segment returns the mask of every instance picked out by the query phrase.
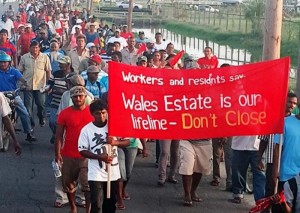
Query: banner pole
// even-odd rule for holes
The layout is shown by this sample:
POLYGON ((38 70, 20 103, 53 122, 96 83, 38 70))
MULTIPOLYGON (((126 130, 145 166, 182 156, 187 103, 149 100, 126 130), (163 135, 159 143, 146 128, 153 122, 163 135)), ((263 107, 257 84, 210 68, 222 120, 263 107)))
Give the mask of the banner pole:
MULTIPOLYGON (((107 198, 110 199, 111 195, 111 179, 110 181, 111 177, 110 178, 111 174, 111 163, 108 163, 107 166, 107 198)), ((108 151, 108 156, 111 156, 111 144, 108 144, 108 148, 107 153, 108 151)))
MULTIPOLYGON (((279 149, 278 160, 278 164, 277 173, 279 176, 281 161, 282 148, 283 140, 283 134, 280 134, 279 149)), ((274 192, 276 193, 274 194, 278 193, 278 188, 279 178, 276 179, 276 180, 274 192)))

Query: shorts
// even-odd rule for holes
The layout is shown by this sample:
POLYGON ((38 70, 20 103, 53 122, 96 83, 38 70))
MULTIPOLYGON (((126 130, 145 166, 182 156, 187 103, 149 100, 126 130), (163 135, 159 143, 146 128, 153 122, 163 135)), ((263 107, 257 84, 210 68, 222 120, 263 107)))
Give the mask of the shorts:
POLYGON ((201 142, 197 143, 192 143, 186 140, 181 140, 179 145, 180 159, 179 174, 184 175, 191 175, 194 173, 200 173, 204 175, 208 175, 211 173, 212 155, 212 147, 211 143, 203 145, 201 142))
POLYGON ((88 176, 88 159, 81 158, 77 158, 63 157, 62 174, 62 179, 63 191, 67 193, 72 193, 76 192, 77 180, 80 182, 82 191, 85 192, 85 191, 89 191, 88 176))

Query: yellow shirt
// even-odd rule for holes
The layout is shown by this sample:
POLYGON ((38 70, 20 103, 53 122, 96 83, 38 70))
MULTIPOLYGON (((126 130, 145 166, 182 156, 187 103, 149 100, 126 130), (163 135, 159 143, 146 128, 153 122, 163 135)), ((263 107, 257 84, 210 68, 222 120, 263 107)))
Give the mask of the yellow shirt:
POLYGON ((39 56, 36 59, 32 56, 30 52, 28 53, 23 55, 21 58, 18 68, 23 74, 24 79, 27 81, 27 85, 28 85, 27 89, 30 90, 39 90, 44 87, 45 87, 46 83, 47 72, 51 72, 51 67, 49 58, 46 54, 40 53, 39 52, 39 56))

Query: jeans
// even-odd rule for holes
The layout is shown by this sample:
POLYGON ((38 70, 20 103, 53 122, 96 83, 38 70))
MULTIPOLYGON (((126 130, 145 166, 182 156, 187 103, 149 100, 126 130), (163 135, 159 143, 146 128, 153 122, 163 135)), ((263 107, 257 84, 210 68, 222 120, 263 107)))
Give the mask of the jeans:
POLYGON ((222 149, 224 151, 225 161, 225 168, 227 177, 226 180, 226 187, 231 187, 232 182, 231 165, 231 159, 232 155, 231 152, 232 152, 231 148, 231 144, 232 138, 228 138, 225 143, 225 144, 220 143, 219 140, 220 139, 214 139, 212 140, 213 154, 213 179, 219 181, 220 177, 220 161, 222 149))
POLYGON ((19 116, 21 120, 21 121, 24 131, 26 134, 31 133, 31 128, 30 117, 28 112, 23 102, 23 101, 20 96, 17 96, 15 97, 16 111, 19 116))
POLYGON ((90 213, 100 213, 102 208, 102 213, 115 213, 116 211, 116 207, 117 197, 116 199, 117 191, 117 181, 111 181, 111 197, 109 200, 107 197, 107 182, 93 181, 89 181, 90 192, 91 200, 91 208, 90 213))
POLYGON ((48 109, 50 113, 49 122, 49 126, 52 131, 53 135, 55 135, 56 129, 57 112, 57 109, 52 107, 49 107, 48 109))
POLYGON ((39 90, 33 90, 31 91, 24 91, 24 103, 27 109, 31 120, 31 123, 34 127, 33 110, 33 102, 34 104, 34 101, 37 106, 37 115, 40 121, 44 119, 45 109, 45 94, 40 92, 39 90))
POLYGON ((253 176, 253 190, 255 202, 256 201, 260 199, 265 197, 265 182, 266 180, 265 175, 263 171, 259 171, 257 167, 258 161, 257 151, 248 151, 232 150, 232 190, 234 195, 232 196, 243 198, 243 192, 245 191, 246 187, 246 181, 247 171, 250 163, 253 176))
POLYGON ((118 158, 120 170, 122 180, 125 181, 129 181, 129 180, 131 176, 134 163, 136 158, 137 152, 138 151, 137 147, 134 147, 130 148, 118 148, 118 158))
POLYGON ((178 166, 179 154, 179 140, 160 140, 160 147, 159 166, 158 168, 159 172, 159 179, 163 181, 164 182, 166 178, 166 173, 168 160, 169 154, 170 156, 170 168, 168 176, 170 178, 174 178, 175 176, 175 172, 178 166))
POLYGON ((156 154, 156 162, 158 163, 159 160, 160 150, 159 140, 156 140, 156 150, 155 148, 156 154))

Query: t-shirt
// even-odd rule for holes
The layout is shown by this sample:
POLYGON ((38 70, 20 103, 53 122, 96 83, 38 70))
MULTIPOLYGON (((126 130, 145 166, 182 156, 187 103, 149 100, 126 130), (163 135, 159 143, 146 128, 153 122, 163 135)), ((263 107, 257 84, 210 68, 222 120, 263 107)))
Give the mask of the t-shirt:
POLYGON ((52 108, 58 109, 59 103, 60 105, 61 98, 64 92, 68 90, 67 84, 67 80, 65 76, 63 75, 62 71, 58 71, 51 75, 51 76, 48 82, 52 90, 51 94, 52 96, 51 102, 50 104, 52 108))
POLYGON ((10 56, 16 55, 16 49, 14 45, 9 41, 6 42, 2 45, 0 45, 0 50, 4 51, 4 52, 10 56))
POLYGON ((232 138, 232 144, 231 148, 234 150, 247 151, 257 151, 259 150, 260 140, 257 136, 236 136, 232 138))
POLYGON ((88 91, 92 93, 95 98, 100 98, 101 91, 99 90, 102 88, 99 88, 99 82, 95 81, 96 82, 92 83, 88 80, 87 79, 85 87, 88 91))
POLYGON ((22 75, 19 70, 16 69, 12 67, 11 66, 7 72, 2 72, 4 71, 0 70, 0 83, 1 81, 0 87, 0 91, 13 91, 17 89, 17 84, 20 78, 22 78, 22 75))
POLYGON ((99 36, 97 32, 94 32, 92 35, 90 32, 86 32, 85 34, 86 38, 86 43, 95 43, 93 44, 98 45, 99 43, 99 36))
POLYGON ((65 134, 64 145, 61 154, 66 157, 77 158, 82 158, 78 150, 78 140, 80 133, 81 129, 87 124, 93 121, 94 119, 90 113, 89 107, 85 107, 83 110, 76 110, 72 107, 68 107, 60 112, 57 119, 57 124, 63 126, 65 129, 65 134))
MULTIPOLYGON (((107 124, 101 128, 96 126, 91 122, 84 127, 81 131, 79 138, 78 145, 78 150, 81 151, 85 150, 91 152, 95 154, 102 154, 107 153, 108 147, 106 139, 108 132, 108 128, 107 124)), ((102 161, 98 162, 100 161, 93 159, 89 159, 88 164, 88 181, 101 181, 106 182, 107 178, 106 163, 102 161)), ((111 175, 110 177, 111 181, 119 180, 120 176, 120 172, 117 154, 117 147, 112 145, 111 151, 112 149, 113 160, 111 164, 111 175)))
MULTIPOLYGON (((285 118, 284 129, 283 140, 282 147, 283 145, 280 167, 280 172, 279 177, 280 175, 280 181, 286 181, 291 178, 299 174, 300 170, 300 120, 298 119, 294 116, 290 116, 285 118)), ((274 138, 274 143, 279 144, 280 139, 280 135, 276 134, 274 138)))
POLYGON ((206 69, 217 68, 218 66, 218 60, 216 56, 214 56, 210 59, 206 58, 207 57, 199 58, 197 62, 198 63, 200 68, 202 69, 206 69))

